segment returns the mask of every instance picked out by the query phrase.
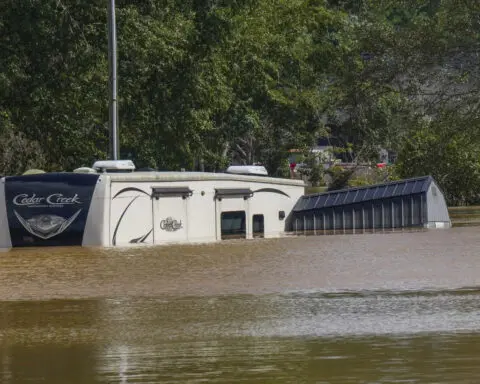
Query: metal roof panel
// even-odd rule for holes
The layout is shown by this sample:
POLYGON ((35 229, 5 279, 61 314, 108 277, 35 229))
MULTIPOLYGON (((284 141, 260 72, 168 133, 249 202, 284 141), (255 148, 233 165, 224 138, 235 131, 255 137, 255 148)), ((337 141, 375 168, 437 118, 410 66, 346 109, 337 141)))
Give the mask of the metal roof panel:
POLYGON ((431 176, 426 176, 422 177, 395 181, 387 183, 341 190, 305 196, 299 199, 293 211, 300 211, 314 209, 319 209, 343 205, 360 203, 394 197, 420 193, 427 191, 433 179, 431 176))

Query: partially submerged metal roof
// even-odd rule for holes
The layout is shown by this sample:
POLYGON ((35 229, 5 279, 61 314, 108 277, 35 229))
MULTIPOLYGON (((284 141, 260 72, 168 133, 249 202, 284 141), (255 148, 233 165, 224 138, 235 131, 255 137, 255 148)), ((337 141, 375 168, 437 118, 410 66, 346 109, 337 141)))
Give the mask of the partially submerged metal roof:
POLYGON ((359 187, 322 193, 302 196, 297 202, 293 210, 295 212, 317 209, 360 203, 380 199, 416 194, 426 192, 433 181, 432 176, 425 176, 415 178, 402 180, 381 184, 372 185, 364 187, 359 187))

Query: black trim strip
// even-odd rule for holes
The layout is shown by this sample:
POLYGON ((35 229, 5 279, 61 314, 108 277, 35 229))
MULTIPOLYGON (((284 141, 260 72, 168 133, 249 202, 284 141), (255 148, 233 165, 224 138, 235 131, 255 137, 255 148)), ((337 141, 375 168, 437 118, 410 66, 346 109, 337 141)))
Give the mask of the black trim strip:
POLYGON ((130 243, 144 243, 144 242, 149 235, 153 232, 153 227, 147 234, 134 239, 130 240, 130 243))
POLYGON ((257 190, 253 191, 254 193, 265 192, 275 193, 283 195, 290 198, 290 196, 284 192, 278 189, 272 188, 264 188, 257 190))

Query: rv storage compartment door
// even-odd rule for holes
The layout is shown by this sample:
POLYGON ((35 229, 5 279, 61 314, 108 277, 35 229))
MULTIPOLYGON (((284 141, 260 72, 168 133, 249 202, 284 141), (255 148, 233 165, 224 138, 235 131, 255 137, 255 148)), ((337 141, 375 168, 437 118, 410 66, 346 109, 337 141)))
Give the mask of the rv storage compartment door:
POLYGON ((253 196, 253 192, 249 189, 235 188, 227 189, 215 189, 216 225, 217 240, 223 239, 242 238, 251 238, 251 227, 249 217, 249 199, 253 196))
POLYGON ((154 244, 188 242, 188 208, 189 198, 193 192, 187 187, 179 187, 152 187, 152 198, 154 226, 154 244))

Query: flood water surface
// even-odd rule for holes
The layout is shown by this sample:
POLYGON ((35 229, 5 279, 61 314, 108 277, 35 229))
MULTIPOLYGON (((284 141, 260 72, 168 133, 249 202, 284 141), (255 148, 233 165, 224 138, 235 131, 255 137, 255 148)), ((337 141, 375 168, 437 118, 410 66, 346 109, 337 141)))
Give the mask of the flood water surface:
POLYGON ((242 383, 480 383, 480 227, 460 227, 447 230, 377 234, 295 237, 272 240, 230 241, 212 245, 121 249, 61 248, 12 250, 0 254, 0 382, 5 384, 44 383, 242 383))

